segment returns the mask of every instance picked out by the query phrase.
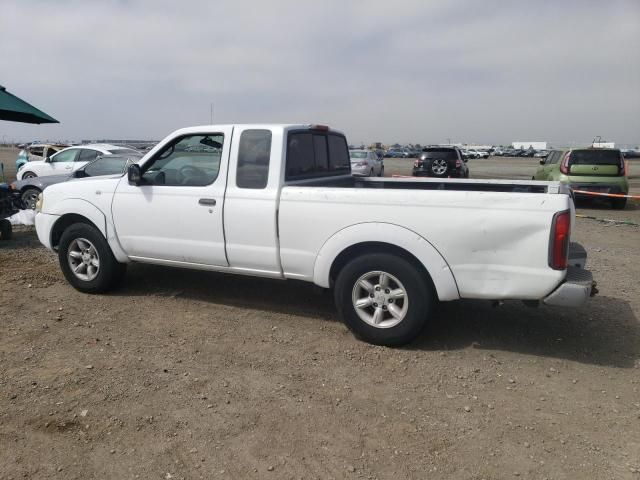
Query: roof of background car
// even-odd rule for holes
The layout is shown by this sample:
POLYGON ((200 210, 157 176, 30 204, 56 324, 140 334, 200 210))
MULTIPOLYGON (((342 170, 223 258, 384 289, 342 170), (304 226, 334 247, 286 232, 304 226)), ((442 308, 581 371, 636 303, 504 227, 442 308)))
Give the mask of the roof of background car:
POLYGON ((108 152, 111 150, 134 150, 127 147, 120 147, 116 145, 108 144, 101 144, 95 143, 97 144, 92 144, 74 145, 67 148, 72 148, 76 149, 85 148, 97 150, 101 151, 103 153, 108 152))

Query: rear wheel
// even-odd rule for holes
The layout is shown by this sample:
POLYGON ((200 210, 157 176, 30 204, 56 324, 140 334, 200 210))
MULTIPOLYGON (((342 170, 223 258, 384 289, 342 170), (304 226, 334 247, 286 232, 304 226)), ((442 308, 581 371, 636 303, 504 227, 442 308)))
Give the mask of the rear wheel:
POLYGON ((107 291, 115 287, 120 281, 126 270, 126 265, 117 262, 106 240, 96 228, 90 225, 82 223, 76 223, 67 228, 61 236, 58 250, 59 262, 64 275, 69 283, 78 290, 87 293, 99 293, 107 291))
POLYGON ((611 202, 612 206, 612 208, 619 210, 623 210, 626 206, 627 200, 626 198, 613 198, 611 202))
POLYGON ((23 192, 21 196, 22 201, 26 209, 35 209, 36 204, 38 196, 41 192, 38 188, 26 188, 23 192))
POLYGON ((22 175, 22 179, 26 179, 33 178, 37 177, 37 176, 34 172, 28 171, 22 175))
POLYGON ((12 226, 9 220, 5 219, 0 219, 0 240, 9 240, 12 236, 12 226))
POLYGON ((334 292, 336 305, 346 325, 358 337, 367 342, 379 345, 394 346, 406 344, 414 340, 425 326, 434 301, 434 290, 418 269, 407 260, 399 256, 382 253, 372 253, 355 258, 342 269, 337 278, 334 292))

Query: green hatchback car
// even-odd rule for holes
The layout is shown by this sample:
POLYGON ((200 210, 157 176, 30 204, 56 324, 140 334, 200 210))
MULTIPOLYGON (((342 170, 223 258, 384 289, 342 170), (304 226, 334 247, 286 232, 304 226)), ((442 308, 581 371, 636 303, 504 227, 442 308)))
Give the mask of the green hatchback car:
MULTIPOLYGON (((628 194, 629 186, 626 174, 626 166, 622 153, 617 149, 587 148, 573 148, 575 149, 552 150, 545 159, 540 160, 540 166, 532 178, 536 180, 558 181, 568 185, 574 190, 590 191, 599 193, 628 194)), ((627 199, 611 197, 610 199, 613 209, 625 209, 627 199)), ((577 198, 589 196, 584 194, 574 193, 577 198)))

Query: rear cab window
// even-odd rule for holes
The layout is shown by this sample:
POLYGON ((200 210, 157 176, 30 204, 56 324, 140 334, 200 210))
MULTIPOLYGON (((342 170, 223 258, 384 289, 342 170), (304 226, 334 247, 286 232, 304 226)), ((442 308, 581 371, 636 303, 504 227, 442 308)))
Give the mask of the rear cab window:
POLYGON ((287 140, 287 147, 285 180, 289 181, 307 179, 326 176, 346 175, 350 173, 350 160, 348 146, 344 136, 335 132, 309 129, 289 132, 287 140))
POLYGON ((425 149, 422 154, 425 158, 430 159, 438 159, 455 160, 459 158, 455 149, 447 149, 443 148, 441 149, 425 149))

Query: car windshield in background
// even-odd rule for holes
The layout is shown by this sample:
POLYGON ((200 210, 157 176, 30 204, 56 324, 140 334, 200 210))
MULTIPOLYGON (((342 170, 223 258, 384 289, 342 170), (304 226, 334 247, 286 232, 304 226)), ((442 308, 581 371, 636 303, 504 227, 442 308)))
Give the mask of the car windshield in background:
POLYGON ((456 159, 457 157, 455 150, 449 149, 430 149, 425 151, 421 154, 426 158, 431 159, 456 159))
POLYGON ((114 154, 135 154, 139 153, 135 150, 126 148, 121 148, 123 149, 114 149, 108 150, 109 153, 114 154))
POLYGON ((350 152, 350 157, 353 158, 361 159, 363 158, 367 158, 367 153, 365 152, 352 152, 354 151, 350 152))
MULTIPOLYGON (((90 177, 106 175, 110 175, 123 174, 127 163, 130 162, 130 158, 125 156, 104 156, 85 167, 84 170, 85 175, 90 177)), ((131 160, 138 161, 137 157, 131 160)))
POLYGON ((589 150, 573 150, 571 153, 570 160, 571 164, 578 165, 620 165, 620 152, 617 150, 605 150, 591 149, 589 150))

